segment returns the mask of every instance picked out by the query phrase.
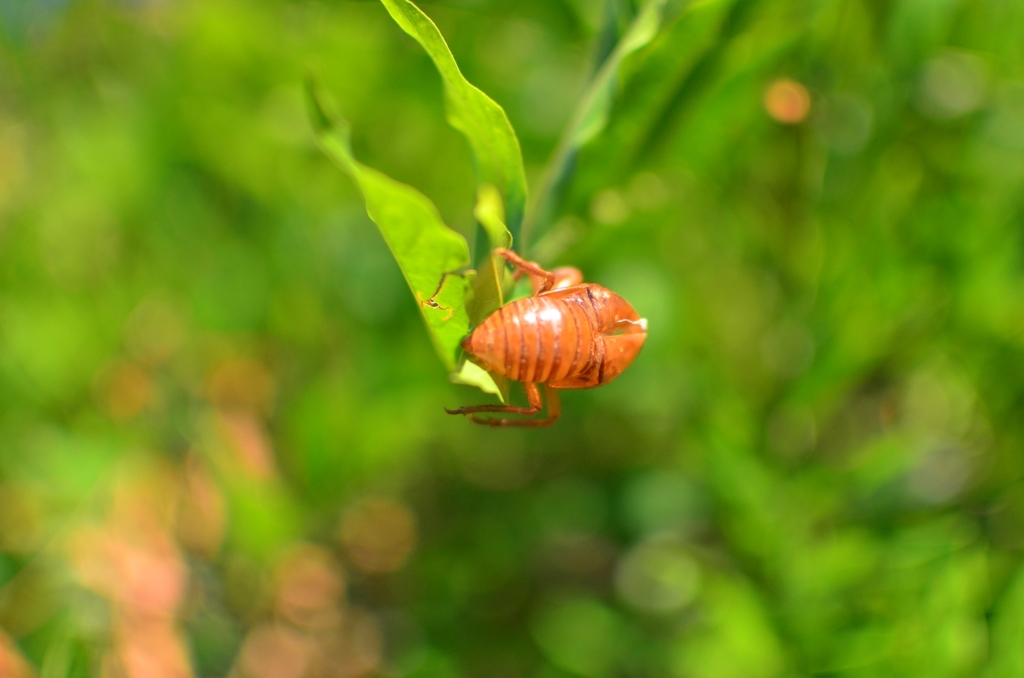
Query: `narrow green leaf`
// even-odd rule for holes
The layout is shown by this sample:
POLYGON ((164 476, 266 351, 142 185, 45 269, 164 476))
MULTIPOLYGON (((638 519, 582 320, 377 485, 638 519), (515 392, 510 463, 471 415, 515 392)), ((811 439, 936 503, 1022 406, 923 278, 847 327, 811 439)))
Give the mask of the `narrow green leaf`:
POLYGON ((577 150, 598 135, 607 124, 613 103, 619 72, 625 59, 651 42, 657 34, 662 21, 666 0, 646 0, 640 11, 614 49, 604 61, 587 88, 554 153, 545 174, 542 185, 520 238, 520 250, 531 236, 538 235, 532 232, 540 226, 540 222, 547 219, 558 206, 553 203, 558 199, 553 194, 564 180, 577 150))
MULTIPOLYGON (((688 101, 702 90, 697 73, 709 71, 708 65, 721 59, 720 52, 735 43, 724 27, 733 23, 730 19, 739 3, 735 0, 704 0, 689 3, 662 26, 656 39, 644 50, 642 63, 638 63, 618 95, 614 113, 599 138, 586 145, 577 156, 571 187, 566 187, 566 195, 558 197, 568 209, 587 202, 598 189, 626 181, 638 168, 639 164, 648 164, 658 152, 664 153, 665 138, 670 132, 667 122, 677 119, 680 102, 688 101)), ((723 89, 719 85, 712 90, 723 89)))
POLYGON ((467 137, 476 158, 481 183, 489 183, 497 187, 504 198, 508 226, 513 234, 517 234, 524 216, 527 190, 522 157, 518 139, 503 109, 485 94, 466 80, 436 25, 414 4, 408 0, 381 0, 386 9, 403 30, 420 43, 434 62, 443 79, 449 123, 467 137))
POLYGON ((604 63, 591 84, 580 106, 578 123, 571 128, 570 144, 574 147, 581 146, 596 136, 606 126, 613 101, 617 73, 625 58, 648 44, 657 34, 661 21, 665 0, 649 0, 604 63))
POLYGON ((469 331, 469 319, 465 304, 468 282, 462 271, 469 263, 469 251, 464 237, 446 226, 432 202, 420 192, 356 161, 351 151, 348 124, 329 114, 311 86, 309 92, 317 142, 322 151, 355 181, 363 196, 368 214, 380 230, 416 298, 433 342, 448 371, 455 370, 460 341, 469 331))

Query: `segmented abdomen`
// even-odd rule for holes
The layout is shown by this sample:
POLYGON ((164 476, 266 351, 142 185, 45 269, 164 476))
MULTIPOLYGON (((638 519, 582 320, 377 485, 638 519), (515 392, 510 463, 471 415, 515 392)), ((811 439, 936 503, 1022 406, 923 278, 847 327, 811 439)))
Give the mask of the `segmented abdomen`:
POLYGON ((504 306, 487 318, 467 339, 464 348, 485 362, 494 370, 514 380, 532 383, 554 382, 580 374, 599 358, 595 353, 599 348, 593 322, 584 308, 586 301, 551 298, 542 295, 520 299, 504 306))

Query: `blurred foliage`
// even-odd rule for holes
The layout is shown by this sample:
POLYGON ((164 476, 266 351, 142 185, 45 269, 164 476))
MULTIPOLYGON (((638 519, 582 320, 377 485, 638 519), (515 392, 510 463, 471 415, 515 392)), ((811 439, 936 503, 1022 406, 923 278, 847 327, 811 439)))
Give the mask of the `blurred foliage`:
MULTIPOLYGON (((565 394, 563 420, 546 431, 490 430, 443 413, 481 395, 448 382, 397 267, 353 184, 316 150, 301 88, 312 71, 352 125, 355 158, 425 193, 448 225, 471 238, 477 193, 472 146, 447 124, 442 82, 430 59, 377 2, 254 0, 0 0, 0 25, 0 674, 15 676, 304 676, 517 677, 1024 676, 1024 659, 1024 189, 1024 4, 1006 0, 705 0, 665 2, 656 35, 616 64, 607 123, 572 154, 555 204, 531 234, 527 254, 548 265, 571 264, 628 299, 651 323, 645 352, 608 387, 565 394)), ((529 186, 542 186, 547 161, 640 9, 628 0, 423 0, 467 78, 503 106, 521 141, 529 186)))

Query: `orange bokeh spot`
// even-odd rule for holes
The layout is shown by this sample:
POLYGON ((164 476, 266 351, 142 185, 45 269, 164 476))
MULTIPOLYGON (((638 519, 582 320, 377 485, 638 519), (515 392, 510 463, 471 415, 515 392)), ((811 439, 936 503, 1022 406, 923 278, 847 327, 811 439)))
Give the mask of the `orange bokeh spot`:
POLYGON ((232 357, 224 360, 215 366, 207 380, 207 394, 211 401, 222 409, 233 410, 240 410, 265 413, 272 405, 275 388, 273 376, 266 366, 256 361, 238 357, 232 357))
POLYGON ((153 402, 155 393, 152 382, 148 374, 139 366, 132 364, 121 364, 114 368, 108 379, 106 397, 108 410, 114 419, 123 420, 131 418, 139 414, 153 402))
POLYGON ((322 548, 307 544, 295 548, 284 560, 278 568, 277 579, 276 610, 280 616, 299 629, 313 631, 329 627, 336 622, 339 614, 339 604, 343 601, 345 593, 345 583, 341 570, 331 554, 322 548))
POLYGON ((359 503, 349 509, 342 518, 341 537, 347 555, 354 566, 363 572, 375 574, 392 572, 398 570, 415 547, 416 539, 416 521, 411 511, 403 504, 387 499, 371 499, 359 503))
POLYGON ((806 88, 800 83, 790 79, 783 78, 773 81, 764 94, 764 106, 766 111, 771 118, 781 123, 788 124, 795 124, 804 121, 810 112, 811 103, 810 96, 806 88))

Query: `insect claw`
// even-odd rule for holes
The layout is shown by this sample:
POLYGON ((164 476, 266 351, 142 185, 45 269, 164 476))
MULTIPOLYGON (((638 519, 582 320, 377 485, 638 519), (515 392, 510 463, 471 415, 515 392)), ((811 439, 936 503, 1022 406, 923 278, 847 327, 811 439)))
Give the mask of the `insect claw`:
POLYGON ((443 320, 445 322, 449 321, 453 317, 454 313, 454 309, 452 307, 448 307, 438 304, 435 301, 434 306, 435 308, 448 311, 443 320))
POLYGON ((444 408, 446 412, 450 415, 463 415, 467 414, 464 408, 457 408, 453 410, 447 409, 449 408, 444 408))
POLYGON ((423 300, 419 292, 416 293, 417 300, 424 306, 435 309, 447 311, 447 315, 443 318, 443 322, 449 321, 454 315, 454 308, 442 305, 435 301, 436 297, 440 294, 449 275, 459 275, 453 271, 443 273, 437 288, 431 296, 427 299, 423 300))
POLYGON ((433 297, 426 300, 420 300, 421 305, 434 309, 447 311, 447 314, 443 319, 444 323, 451 319, 454 314, 454 309, 450 307, 442 305, 436 302, 433 297))

